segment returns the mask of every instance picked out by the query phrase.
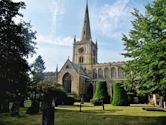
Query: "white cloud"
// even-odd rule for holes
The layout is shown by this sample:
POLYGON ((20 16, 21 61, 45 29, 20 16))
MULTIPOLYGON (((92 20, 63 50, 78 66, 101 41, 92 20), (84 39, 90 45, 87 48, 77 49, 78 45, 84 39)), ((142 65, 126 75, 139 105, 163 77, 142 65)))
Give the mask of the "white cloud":
POLYGON ((131 10, 127 5, 129 1, 130 0, 118 0, 113 4, 106 4, 99 9, 98 7, 93 13, 92 18, 92 28, 96 31, 101 33, 107 36, 108 37, 112 38, 116 38, 120 37, 122 32, 125 31, 128 26, 125 25, 129 25, 130 22, 129 21, 131 17, 131 13, 130 15, 131 10))
POLYGON ((40 54, 45 62, 46 70, 47 71, 55 71, 56 69, 57 64, 59 65, 59 69, 60 69, 68 58, 69 56, 71 60, 72 54, 72 47, 66 46, 64 46, 52 45, 52 47, 48 46, 44 46, 38 45, 39 47, 38 51, 37 49, 38 54, 40 54))
POLYGON ((42 42, 47 44, 51 44, 65 46, 72 46, 73 40, 73 38, 69 36, 65 37, 57 37, 55 38, 51 37, 38 34, 37 37, 37 39, 35 39, 39 42, 42 42))
POLYGON ((51 20, 51 26, 50 35, 51 37, 56 35, 57 21, 57 17, 63 14, 64 14, 64 12, 63 1, 61 0, 55 0, 57 1, 52 1, 51 8, 50 6, 51 17, 52 15, 51 20))
POLYGON ((29 58, 28 61, 30 64, 34 62, 35 58, 39 55, 41 55, 45 63, 46 69, 45 71, 55 71, 56 69, 57 63, 59 67, 59 69, 60 69, 68 58, 68 56, 71 60, 72 58, 72 47, 68 46, 61 46, 53 44, 49 45, 47 45, 43 46, 39 41, 37 47, 39 48, 35 51, 37 51, 37 54, 32 57, 34 58, 29 58))
POLYGON ((14 2, 20 2, 22 0, 11 0, 14 2))

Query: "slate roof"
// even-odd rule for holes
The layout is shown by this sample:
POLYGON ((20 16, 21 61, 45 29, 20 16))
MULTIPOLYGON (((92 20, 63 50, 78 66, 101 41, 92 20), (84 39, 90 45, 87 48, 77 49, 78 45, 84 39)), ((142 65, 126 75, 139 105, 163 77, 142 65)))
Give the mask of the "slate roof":
POLYGON ((79 73, 80 73, 80 75, 87 77, 89 77, 85 70, 78 64, 75 64, 71 62, 72 65, 75 70, 79 73))

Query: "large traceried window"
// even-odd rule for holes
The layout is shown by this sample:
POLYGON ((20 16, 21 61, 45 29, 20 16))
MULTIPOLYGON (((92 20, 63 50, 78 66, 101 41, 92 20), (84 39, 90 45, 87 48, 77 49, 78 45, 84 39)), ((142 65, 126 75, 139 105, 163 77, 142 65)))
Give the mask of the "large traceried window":
POLYGON ((66 73, 63 77, 63 86, 65 90, 67 93, 71 93, 71 75, 68 73, 66 73))

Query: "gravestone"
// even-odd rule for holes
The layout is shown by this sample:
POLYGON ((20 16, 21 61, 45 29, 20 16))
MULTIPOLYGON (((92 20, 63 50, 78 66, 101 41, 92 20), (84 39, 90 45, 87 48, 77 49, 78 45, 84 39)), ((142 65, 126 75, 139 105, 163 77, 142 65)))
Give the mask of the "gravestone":
POLYGON ((19 103, 20 102, 17 101, 13 102, 13 104, 11 110, 11 115, 14 116, 18 116, 19 114, 19 103))
POLYGON ((54 125, 54 108, 53 101, 54 101, 53 97, 49 94, 45 94, 43 98, 43 107, 42 112, 43 110, 42 121, 42 125, 54 125))
POLYGON ((54 107, 46 107, 48 108, 44 108, 43 111, 43 115, 42 120, 43 118, 42 125, 54 125, 54 107))

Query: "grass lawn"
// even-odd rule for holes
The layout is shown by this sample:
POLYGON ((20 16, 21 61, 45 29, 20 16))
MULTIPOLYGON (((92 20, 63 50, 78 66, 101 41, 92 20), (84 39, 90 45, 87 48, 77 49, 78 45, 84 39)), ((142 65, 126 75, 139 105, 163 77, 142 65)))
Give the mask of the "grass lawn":
MULTIPOLYGON (((79 112, 79 103, 75 103, 75 105, 73 106, 60 106, 56 107, 55 116, 55 125, 165 125, 166 123, 166 112, 158 111, 147 111, 142 109, 144 106, 144 108, 148 107, 150 108, 152 106, 144 105, 133 105, 124 107, 120 107, 112 106, 109 104, 105 105, 105 111, 103 111, 101 106, 95 106, 95 108, 92 104, 88 103, 85 103, 82 108, 83 112, 79 112)), ((7 113, 0 114, 0 125, 41 125, 41 122, 42 114, 40 113, 36 115, 29 115, 25 114, 28 105, 26 105, 26 107, 21 109, 21 113, 20 116, 16 117, 11 117, 10 114, 5 114, 7 113)))

